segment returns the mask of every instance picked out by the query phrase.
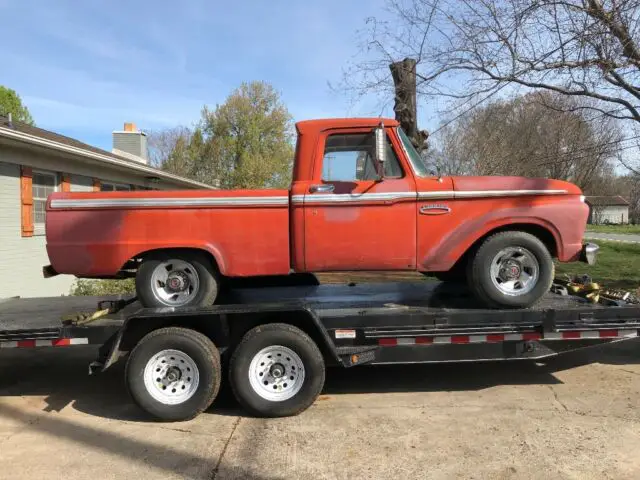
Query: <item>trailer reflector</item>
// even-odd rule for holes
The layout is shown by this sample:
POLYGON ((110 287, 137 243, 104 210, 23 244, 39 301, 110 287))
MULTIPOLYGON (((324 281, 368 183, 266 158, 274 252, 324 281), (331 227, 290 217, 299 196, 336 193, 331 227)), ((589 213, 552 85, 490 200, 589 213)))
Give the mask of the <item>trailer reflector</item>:
POLYGON ((378 338, 378 345, 383 346, 414 345, 449 344, 492 343, 507 341, 557 340, 601 339, 629 338, 638 336, 638 330, 630 329, 612 330, 607 330, 572 331, 554 332, 548 332, 544 334, 533 332, 515 334, 460 335, 446 336, 426 336, 414 337, 378 338))
POLYGON ((86 345, 89 343, 88 338, 60 338, 56 339, 48 339, 46 340, 36 339, 0 342, 0 349, 11 348, 24 348, 47 347, 57 347, 77 345, 86 345))

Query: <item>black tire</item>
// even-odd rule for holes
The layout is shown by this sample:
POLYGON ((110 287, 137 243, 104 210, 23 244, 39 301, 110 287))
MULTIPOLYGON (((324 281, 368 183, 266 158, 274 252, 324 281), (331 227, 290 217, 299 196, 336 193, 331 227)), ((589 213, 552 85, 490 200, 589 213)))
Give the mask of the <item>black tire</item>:
POLYGON ((125 375, 128 390, 133 400, 140 408, 159 420, 168 421, 183 421, 192 419, 209 407, 215 399, 219 391, 221 379, 221 367, 219 351, 211 340, 201 333, 190 329, 175 327, 169 327, 156 330, 143 337, 132 351, 126 364, 125 375), (198 387, 191 397, 180 403, 171 405, 161 402, 154 398, 145 385, 144 376, 145 368, 155 355, 164 350, 177 350, 189 356, 195 363, 198 370, 199 380, 198 387))
POLYGON ((466 280, 466 276, 464 272, 460 272, 456 270, 450 270, 452 271, 440 272, 434 272, 433 275, 435 278, 442 282, 459 283, 464 283, 466 280))
POLYGON ((144 258, 137 272, 135 281, 137 297, 143 306, 152 308, 174 306, 163 302, 154 295, 151 278, 155 268, 163 262, 171 259, 182 260, 192 264, 197 273, 199 281, 198 291, 190 301, 181 305, 181 307, 192 306, 210 306, 215 302, 219 289, 218 273, 210 259, 204 253, 185 251, 163 251, 150 254, 144 258))
POLYGON ((240 404, 248 411, 254 415, 261 417, 280 417, 296 415, 311 406, 320 393, 324 385, 325 377, 325 363, 321 352, 313 340, 301 330, 288 324, 277 323, 258 326, 246 333, 234 351, 230 361, 229 372, 230 383, 235 396, 240 404), (295 352, 301 360, 305 371, 304 381, 299 391, 291 398, 281 401, 274 401, 266 399, 259 395, 251 385, 249 378, 250 365, 254 357, 263 349, 270 346, 283 346, 295 352))
POLYGON ((485 239, 468 263, 467 276, 470 289, 481 302, 490 307, 497 308, 525 308, 533 305, 550 289, 554 276, 554 265, 553 260, 546 246, 535 236, 525 232, 513 231, 497 233, 485 239), (511 296, 501 292, 493 283, 490 272, 492 260, 501 250, 511 246, 525 248, 535 256, 539 267, 539 274, 537 282, 531 291, 526 293, 511 296))

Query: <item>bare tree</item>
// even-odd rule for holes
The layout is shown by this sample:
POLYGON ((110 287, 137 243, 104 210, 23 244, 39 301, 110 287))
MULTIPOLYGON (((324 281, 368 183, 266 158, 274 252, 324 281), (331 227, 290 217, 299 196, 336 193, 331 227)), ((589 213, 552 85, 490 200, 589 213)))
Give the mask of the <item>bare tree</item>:
POLYGON ((163 164, 168 161, 177 146, 180 142, 189 143, 192 133, 190 129, 183 126, 171 128, 163 130, 157 130, 148 132, 149 161, 151 165, 157 168, 161 168, 163 164))
POLYGON ((416 75, 418 94, 443 96, 459 100, 458 107, 469 109, 511 85, 546 90, 574 97, 588 97, 595 101, 578 107, 596 110, 599 114, 640 123, 640 49, 639 40, 640 0, 388 0, 391 20, 368 19, 363 42, 365 60, 348 67, 344 85, 358 92, 390 89, 388 65, 407 56, 417 61, 416 75))
POLYGON ((595 204, 590 206, 591 212, 591 223, 597 225, 604 223, 605 217, 606 205, 595 204))
POLYGON ((622 136, 615 119, 591 118, 588 110, 583 109, 585 100, 570 98, 556 93, 540 92, 505 100, 497 101, 481 106, 442 129, 435 137, 434 147, 430 155, 444 172, 452 174, 505 175, 520 175, 561 179, 574 182, 586 191, 597 193, 593 189, 604 184, 604 179, 613 176, 612 162, 620 149, 622 136))

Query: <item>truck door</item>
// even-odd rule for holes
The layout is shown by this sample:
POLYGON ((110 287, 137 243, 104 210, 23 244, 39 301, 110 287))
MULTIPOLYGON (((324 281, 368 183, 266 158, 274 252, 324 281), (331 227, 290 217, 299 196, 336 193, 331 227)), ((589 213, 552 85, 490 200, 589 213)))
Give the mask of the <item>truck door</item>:
POLYGON ((375 136, 370 128, 328 130, 321 134, 314 160, 313 180, 304 194, 304 249, 305 267, 307 271, 369 270, 414 270, 416 263, 416 191, 414 179, 397 155, 399 144, 391 129, 387 129, 387 153, 384 165, 385 176, 380 180, 375 161, 375 136))

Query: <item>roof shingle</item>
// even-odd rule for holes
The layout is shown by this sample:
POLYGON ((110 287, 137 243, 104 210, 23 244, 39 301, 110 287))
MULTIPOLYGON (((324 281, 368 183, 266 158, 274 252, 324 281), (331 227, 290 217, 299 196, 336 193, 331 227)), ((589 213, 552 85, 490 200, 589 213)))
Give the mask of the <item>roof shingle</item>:
POLYGON ((585 199, 586 203, 593 206, 628 206, 629 202, 621 196, 586 196, 585 199))

